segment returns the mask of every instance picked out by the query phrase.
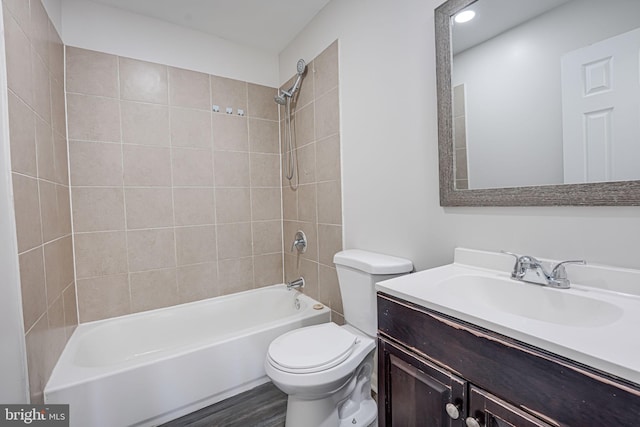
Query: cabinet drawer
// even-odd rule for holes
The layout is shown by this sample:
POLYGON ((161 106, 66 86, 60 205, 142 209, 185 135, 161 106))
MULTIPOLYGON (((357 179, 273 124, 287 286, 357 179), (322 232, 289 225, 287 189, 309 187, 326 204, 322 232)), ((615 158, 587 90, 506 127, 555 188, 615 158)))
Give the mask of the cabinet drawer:
POLYGON ((582 427, 625 426, 636 426, 640 417, 640 387, 519 342, 422 307, 378 293, 378 321, 380 337, 400 343, 411 350, 444 367, 465 380, 502 398, 529 413, 542 414, 553 425, 582 427))

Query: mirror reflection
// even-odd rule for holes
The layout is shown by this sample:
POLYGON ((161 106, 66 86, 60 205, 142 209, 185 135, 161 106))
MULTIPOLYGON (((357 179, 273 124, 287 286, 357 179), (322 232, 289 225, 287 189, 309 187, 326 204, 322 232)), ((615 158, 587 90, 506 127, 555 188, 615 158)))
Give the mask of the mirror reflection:
POLYGON ((463 10, 475 12, 475 16, 466 22, 458 22, 452 17, 452 70, 455 189, 478 189, 640 180, 640 0, 479 0, 463 10))

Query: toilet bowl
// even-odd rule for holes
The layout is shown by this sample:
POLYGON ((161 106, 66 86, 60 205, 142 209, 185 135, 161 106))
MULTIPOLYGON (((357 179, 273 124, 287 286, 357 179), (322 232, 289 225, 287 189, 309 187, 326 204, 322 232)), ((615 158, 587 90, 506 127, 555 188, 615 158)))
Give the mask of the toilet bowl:
POLYGON ((347 325, 339 326, 333 322, 294 330, 279 337, 270 344, 265 364, 265 371, 278 388, 289 395, 286 418, 286 426, 313 426, 324 427, 347 426, 370 426, 377 418, 377 407, 371 396, 371 377, 374 367, 375 340, 347 325))
POLYGON ((288 395, 286 427, 348 427, 377 425, 377 406, 371 395, 371 382, 376 370, 375 364, 377 323, 375 283, 410 272, 414 269, 410 260, 359 250, 347 250, 337 253, 334 257, 343 304, 346 325, 338 326, 335 322, 301 328, 281 335, 270 344, 264 364, 266 373, 277 387, 288 395))

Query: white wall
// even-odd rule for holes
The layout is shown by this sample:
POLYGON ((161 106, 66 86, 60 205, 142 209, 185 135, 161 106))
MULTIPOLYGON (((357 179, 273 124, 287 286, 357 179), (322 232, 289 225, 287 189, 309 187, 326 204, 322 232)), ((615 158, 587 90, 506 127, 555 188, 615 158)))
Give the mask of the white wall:
POLYGON ((584 258, 593 263, 640 268, 640 207, 482 208, 443 208, 439 207, 435 62, 433 11, 442 1, 406 0, 333 0, 280 55, 280 81, 285 81, 298 58, 312 58, 334 39, 340 39, 340 86, 345 248, 362 248, 408 257, 421 269, 451 262, 455 246, 491 250, 503 249, 549 258, 584 258))
POLYGON ((178 67, 269 86, 276 86, 278 82, 278 63, 276 54, 239 45, 211 35, 166 22, 86 0, 62 0, 62 40, 67 45, 178 67))
POLYGON ((27 377, 27 363, 22 308, 17 240, 11 174, 9 137, 8 97, 3 17, 0 9, 0 237, 0 315, 0 402, 7 404, 11 403, 22 404, 30 402, 27 377))
POLYGON ((62 34, 62 0, 42 0, 43 5, 47 13, 58 33, 58 34, 62 34))

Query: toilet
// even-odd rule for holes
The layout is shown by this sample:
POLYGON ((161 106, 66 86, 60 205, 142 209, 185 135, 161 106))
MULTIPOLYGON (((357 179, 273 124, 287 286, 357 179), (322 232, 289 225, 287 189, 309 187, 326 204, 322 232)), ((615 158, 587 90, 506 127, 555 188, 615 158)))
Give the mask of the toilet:
POLYGON ((354 249, 337 252, 334 257, 343 304, 346 325, 340 326, 333 322, 296 329, 279 336, 270 344, 265 362, 266 373, 277 387, 288 395, 286 427, 352 427, 377 425, 377 406, 371 395, 371 383, 375 368, 377 320, 375 283, 411 272, 413 268, 412 262, 405 259, 354 249))

